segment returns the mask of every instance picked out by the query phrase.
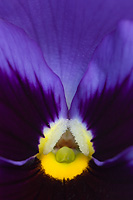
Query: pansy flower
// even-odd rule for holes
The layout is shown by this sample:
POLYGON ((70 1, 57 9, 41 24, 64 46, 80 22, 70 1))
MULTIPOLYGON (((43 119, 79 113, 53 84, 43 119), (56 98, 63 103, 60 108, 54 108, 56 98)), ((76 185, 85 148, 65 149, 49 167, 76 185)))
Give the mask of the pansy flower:
POLYGON ((38 0, 28 1, 20 0, 4 1, 0 0, 0 47, 0 200, 18 200, 25 199, 32 200, 40 199, 53 200, 57 199, 66 200, 104 200, 125 199, 129 200, 133 198, 133 135, 132 131, 133 127, 133 93, 132 89, 133 83, 133 25, 132 18, 133 2, 121 0, 116 1, 96 0, 88 0, 83 1, 79 0, 65 1, 38 0))

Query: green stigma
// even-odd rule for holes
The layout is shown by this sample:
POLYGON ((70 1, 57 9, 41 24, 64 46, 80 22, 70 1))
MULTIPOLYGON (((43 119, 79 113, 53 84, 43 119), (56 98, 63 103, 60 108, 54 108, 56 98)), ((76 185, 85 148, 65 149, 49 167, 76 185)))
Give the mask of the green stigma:
POLYGON ((70 163, 74 161, 75 159, 75 154, 73 150, 70 148, 65 146, 61 148, 56 152, 56 153, 55 157, 57 162, 62 163, 70 163))

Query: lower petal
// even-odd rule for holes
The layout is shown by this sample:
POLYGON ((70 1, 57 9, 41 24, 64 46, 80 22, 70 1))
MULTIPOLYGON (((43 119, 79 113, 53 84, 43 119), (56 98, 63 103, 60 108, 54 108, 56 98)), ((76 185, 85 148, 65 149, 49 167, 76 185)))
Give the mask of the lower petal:
POLYGON ((37 160, 34 160, 33 163, 31 162, 21 167, 11 165, 4 163, 0 163, 0 188, 1 186, 0 195, 0 199, 9 200, 19 200, 17 199, 24 200, 22 199, 29 200, 37 199, 39 200, 43 200, 44 198, 50 200, 55 200, 59 199, 66 200, 70 199, 73 200, 115 200, 119 199, 123 200, 128 199, 133 199, 133 193, 132 189, 133 185, 133 181, 132 177, 127 176, 127 181, 125 175, 128 175, 128 168, 125 168, 125 174, 123 177, 123 172, 120 176, 116 174, 121 172, 121 167, 128 166, 128 162, 121 166, 121 162, 113 167, 104 169, 97 167, 93 161, 90 162, 90 166, 86 172, 81 175, 70 181, 63 181, 65 182, 58 181, 47 176, 42 172, 40 164, 37 160))

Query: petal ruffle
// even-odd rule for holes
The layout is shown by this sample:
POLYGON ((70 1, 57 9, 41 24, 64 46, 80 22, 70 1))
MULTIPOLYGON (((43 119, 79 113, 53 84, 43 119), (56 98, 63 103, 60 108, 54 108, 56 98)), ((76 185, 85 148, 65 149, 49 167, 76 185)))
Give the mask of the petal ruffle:
POLYGON ((56 0, 55 1, 43 0, 26 1, 20 0, 12 0, 12 3, 8 0, 0 0, 0 16, 8 21, 13 23, 18 26, 24 29, 32 38, 36 40, 44 52, 45 58, 48 64, 59 77, 60 77, 65 89, 66 97, 69 106, 74 95, 78 85, 83 75, 87 69, 89 61, 95 48, 99 42, 109 31, 113 30, 119 20, 123 18, 133 18, 133 0, 124 1, 126 0, 113 0, 109 1, 103 0, 83 0, 85 1, 79 0, 68 1, 64 0, 60 1, 56 0))
POLYGON ((44 135, 42 133, 44 126, 48 127, 50 122, 53 122, 60 117, 67 117, 67 109, 64 94, 63 88, 59 79, 48 67, 45 62, 42 55, 40 50, 34 42, 26 36, 26 34, 18 28, 10 24, 0 20, 0 114, 0 156, 10 159, 15 160, 24 160, 34 155, 38 152, 38 146, 39 137, 44 135))
POLYGON ((82 122, 86 123, 87 128, 92 132, 93 136, 92 140, 94 145, 95 150, 94 157, 101 161, 111 158, 133 144, 133 136, 132 132, 133 128, 133 121, 132 117, 133 113, 133 91, 132 93, 133 82, 133 23, 127 21, 120 23, 116 31, 115 31, 105 38, 99 47, 98 47, 90 64, 88 70, 86 74, 79 85, 78 89, 73 101, 70 113, 70 118, 79 118, 82 122))

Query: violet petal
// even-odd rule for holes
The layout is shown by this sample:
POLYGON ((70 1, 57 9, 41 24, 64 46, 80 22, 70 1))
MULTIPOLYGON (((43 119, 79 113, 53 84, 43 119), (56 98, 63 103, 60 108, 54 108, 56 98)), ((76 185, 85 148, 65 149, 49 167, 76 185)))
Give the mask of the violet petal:
POLYGON ((129 199, 133 199, 133 189, 132 191, 133 183, 133 179, 129 175, 128 167, 128 162, 120 162, 120 165, 118 164, 111 168, 106 168, 102 169, 98 167, 91 161, 88 170, 81 175, 76 177, 75 179, 67 182, 62 182, 52 179, 48 177, 41 171, 40 164, 35 160, 34 162, 24 166, 20 167, 4 163, 2 165, 0 162, 0 199, 9 200, 21 200, 25 199, 26 200, 31 200, 35 199, 40 200, 47 199, 52 200, 56 200, 60 199, 64 200, 68 199, 75 200, 116 200, 120 199, 122 200, 129 199), (124 173, 123 172, 122 167, 126 167, 124 173))
POLYGON ((74 95, 78 85, 82 77, 86 71, 88 66, 89 61, 92 55, 94 50, 99 42, 106 34, 114 29, 119 20, 124 19, 133 19, 133 0, 113 0, 109 1, 103 0, 72 0, 62 0, 60 1, 56 0, 52 1, 46 0, 33 0, 35 1, 27 0, 26 1, 20 0, 12 0, 12 3, 8 0, 0 0, 0 17, 22 28, 39 44, 43 51, 46 60, 48 64, 59 77, 60 77, 65 89, 66 97, 69 106, 74 95))
POLYGON ((93 136, 92 142, 93 142, 95 151, 94 157, 101 161, 111 158, 133 144, 133 136, 132 132, 133 128, 133 93, 132 89, 133 85, 133 31, 133 22, 123 21, 125 22, 120 23, 118 27, 115 31, 105 38, 101 44, 97 49, 92 60, 89 65, 88 70, 86 74, 79 85, 77 92, 72 103, 70 114, 70 118, 79 118, 82 122, 86 124, 87 128, 92 132, 93 136))
POLYGON ((48 67, 45 62, 42 55, 40 50, 34 42, 26 36, 26 34, 18 28, 12 25, 1 20, 0 23, 0 92, 0 156, 10 159, 15 160, 24 160, 34 155, 38 152, 38 147, 39 137, 43 136, 42 132, 44 127, 49 127, 49 123, 54 121, 60 117, 67 117, 67 109, 64 94, 63 88, 59 79, 48 67))

